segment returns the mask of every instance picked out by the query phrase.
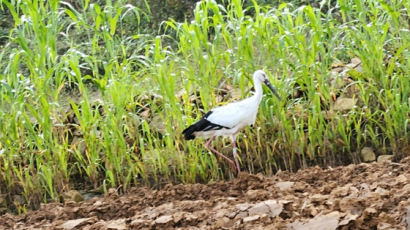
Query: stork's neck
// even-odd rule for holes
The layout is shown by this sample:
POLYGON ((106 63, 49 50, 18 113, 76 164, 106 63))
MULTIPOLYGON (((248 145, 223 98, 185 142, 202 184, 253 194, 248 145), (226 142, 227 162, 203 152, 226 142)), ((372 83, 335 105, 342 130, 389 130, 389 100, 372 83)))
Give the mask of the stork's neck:
POLYGON ((262 84, 260 80, 255 77, 254 76, 254 79, 255 94, 254 93, 255 101, 256 99, 258 106, 260 102, 261 102, 263 94, 262 84))

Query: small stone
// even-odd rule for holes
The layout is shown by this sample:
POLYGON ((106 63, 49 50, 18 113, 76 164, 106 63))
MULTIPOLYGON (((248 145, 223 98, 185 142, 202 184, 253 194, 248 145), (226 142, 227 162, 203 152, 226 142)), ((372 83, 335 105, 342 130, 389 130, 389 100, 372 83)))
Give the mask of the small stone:
POLYGON ((231 213, 227 213, 225 216, 231 219, 235 218, 238 213, 239 212, 229 212, 231 213))
POLYGON ((377 162, 391 162, 393 158, 393 155, 381 155, 377 157, 377 162))
POLYGON ((155 208, 155 211, 160 212, 162 212, 164 210, 172 210, 174 206, 175 205, 171 202, 169 203, 165 203, 155 208))
POLYGON ((131 221, 130 225, 133 226, 144 224, 146 221, 147 220, 141 219, 137 218, 139 219, 135 219, 131 221))
POLYGON ((364 147, 361 151, 362 160, 365 162, 371 162, 376 160, 376 157, 374 152, 372 148, 370 147, 364 147))
POLYGON ((328 200, 329 196, 327 195, 317 194, 313 194, 315 195, 311 196, 311 201, 316 203, 320 203, 325 201, 328 200))
POLYGON ((248 210, 251 205, 252 204, 246 203, 243 203, 235 205, 237 209, 240 209, 238 210, 243 211, 248 210))
POLYGON ((258 200, 259 197, 260 199, 261 194, 259 190, 248 190, 246 193, 246 194, 249 198, 251 200, 258 200))
POLYGON ((61 225, 62 228, 66 230, 70 230, 80 226, 82 224, 86 222, 92 218, 79 218, 81 219, 69 220, 67 221, 61 225))
POLYGON ((244 211, 240 212, 234 217, 237 218, 243 218, 247 216, 248 216, 248 212, 244 211))
POLYGON ((165 215, 158 217, 155 221, 155 223, 160 224, 166 224, 172 221, 173 219, 174 218, 170 215, 165 215))
POLYGON ((123 230, 127 229, 126 222, 125 224, 125 219, 119 219, 117 220, 109 221, 105 227, 107 228, 105 229, 119 230, 123 230))
POLYGON ((111 195, 118 196, 118 192, 116 188, 109 188, 107 192, 108 195, 111 195))
POLYGON ((355 57, 351 59, 351 63, 354 65, 358 65, 361 64, 361 60, 357 57, 355 57))
POLYGON ((250 216, 243 218, 243 222, 245 223, 254 221, 259 219, 261 217, 258 215, 252 215, 254 216, 250 216))
POLYGON ((283 208, 283 203, 279 203, 275 200, 268 200, 264 202, 269 208, 270 210, 270 215, 268 216, 273 217, 277 216, 282 212, 283 208))
POLYGON ((294 182, 288 181, 284 181, 282 182, 277 182, 276 185, 281 191, 285 191, 290 189, 294 184, 294 182))
POLYGON ((334 104, 332 108, 336 111, 344 111, 353 109, 357 101, 357 99, 351 98, 345 98, 339 97, 334 104))
POLYGON ((265 202, 261 202, 256 204, 248 210, 250 216, 258 214, 269 213, 270 211, 270 210, 269 206, 264 203, 265 202))
POLYGON ((306 223, 305 223, 298 221, 288 224, 288 228, 296 230, 336 230, 338 226, 340 214, 337 210, 326 215, 319 215, 310 220, 306 223))

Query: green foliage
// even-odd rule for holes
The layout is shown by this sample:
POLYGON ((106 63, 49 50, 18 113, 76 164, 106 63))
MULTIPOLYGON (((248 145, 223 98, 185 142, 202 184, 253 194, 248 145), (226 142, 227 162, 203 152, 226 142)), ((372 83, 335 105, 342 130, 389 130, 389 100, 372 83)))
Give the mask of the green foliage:
MULTIPOLYGON (((155 8, 145 0, 143 5, 133 6, 127 0, 107 1, 104 6, 97 1, 85 1, 75 4, 71 1, 1 0, 1 6, 9 11, 14 20, 14 27, 9 31, 8 40, 0 53, 0 192, 13 201, 13 194, 22 194, 26 204, 13 204, 18 211, 35 207, 39 201, 61 200, 61 193, 82 182, 86 187, 104 191, 111 187, 120 187, 124 190, 135 184, 160 185, 171 182, 195 183, 233 177, 229 165, 206 152, 201 140, 186 142, 180 134, 185 127, 201 117, 206 110, 232 100, 249 96, 252 87, 251 74, 258 69, 265 69, 284 100, 279 101, 269 93, 263 99, 255 128, 247 128, 239 138, 241 164, 244 171, 272 173, 280 169, 294 170, 310 165, 333 165, 358 161, 361 147, 372 146, 382 153, 402 154, 409 141, 409 78, 410 62, 407 14, 410 8, 407 2, 398 0, 389 2, 345 0, 324 2, 316 8, 309 5, 295 6, 285 3, 275 6, 235 0, 221 4, 208 0, 196 4, 191 21, 180 22, 170 19, 162 24, 165 35, 147 35, 139 24, 146 22, 155 8), (354 107, 344 111, 334 110, 335 99, 352 98, 356 103, 354 107), (360 60, 360 67, 347 64, 356 58, 360 60), (126 30, 131 23, 137 25, 135 30, 126 30)), ((230 154, 229 140, 218 139, 214 147, 230 154)))

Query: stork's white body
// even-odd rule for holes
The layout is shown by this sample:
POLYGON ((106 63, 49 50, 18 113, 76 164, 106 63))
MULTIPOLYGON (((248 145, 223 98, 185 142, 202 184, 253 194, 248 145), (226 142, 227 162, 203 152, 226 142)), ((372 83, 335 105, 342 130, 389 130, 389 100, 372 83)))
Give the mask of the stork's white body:
POLYGON ((202 131, 195 132, 195 136, 200 137, 207 138, 215 136, 225 136, 234 137, 245 127, 249 125, 253 125, 255 122, 258 110, 258 106, 262 97, 258 98, 256 93, 255 95, 249 98, 233 103, 228 104, 224 106, 218 107, 211 110, 212 112, 209 117, 205 118, 212 123, 224 126, 230 129, 223 128, 218 130, 214 130, 202 131))
POLYGON ((193 139, 196 137, 211 138, 205 145, 206 148, 224 158, 235 168, 235 164, 238 173, 240 170, 236 152, 236 137, 239 131, 243 129, 246 126, 255 124, 258 108, 263 96, 262 82, 264 82, 278 98, 280 98, 276 91, 267 78, 266 74, 263 70, 258 70, 254 73, 253 77, 255 89, 255 94, 252 96, 243 100, 225 105, 220 107, 216 107, 209 112, 199 121, 193 124, 184 130, 183 133, 186 139, 193 139), (213 139, 218 136, 228 136, 231 138, 233 145, 233 152, 235 163, 225 156, 209 146, 213 139))

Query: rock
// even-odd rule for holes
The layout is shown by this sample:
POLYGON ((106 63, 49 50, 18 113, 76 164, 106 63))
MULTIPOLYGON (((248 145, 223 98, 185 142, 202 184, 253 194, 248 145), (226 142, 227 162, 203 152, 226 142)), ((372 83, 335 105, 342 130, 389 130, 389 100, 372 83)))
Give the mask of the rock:
POLYGON ((276 185, 281 191, 285 191, 290 189, 294 184, 294 182, 288 181, 284 181, 282 182, 277 182, 276 185))
POLYGON ((232 212, 227 213, 225 216, 231 219, 234 219, 238 213, 238 211, 232 211, 234 212, 230 211, 232 212))
POLYGON ((274 217, 279 215, 282 212, 283 208, 283 203, 279 203, 275 200, 268 200, 264 202, 269 208, 270 210, 270 217, 274 217))
POLYGON ((246 194, 249 198, 251 200, 259 200, 261 196, 261 191, 257 190, 251 190, 253 189, 249 190, 246 193, 246 194))
POLYGON ((348 98, 338 97, 336 101, 332 107, 333 110, 338 111, 344 111, 353 109, 355 107, 357 100, 357 99, 352 98, 348 98))
POLYGON ((374 152, 372 148, 370 147, 364 147, 361 151, 361 156, 363 161, 366 162, 371 162, 376 160, 376 157, 374 152))
POLYGON ((170 210, 172 210, 174 207, 174 203, 170 202, 168 203, 166 203, 162 204, 154 209, 157 210, 155 211, 160 212, 170 210))
POLYGON ((270 211, 270 210, 269 206, 264 203, 265 202, 261 202, 256 204, 248 210, 248 212, 250 216, 258 214, 269 213, 270 211))
POLYGON ((106 227, 105 225, 106 229, 119 230, 123 230, 128 229, 126 223, 125 224, 125 219, 119 219, 115 220, 107 222, 106 227))
POLYGON ((118 190, 115 188, 109 188, 107 192, 107 195, 112 196, 118 196, 118 190))
POLYGON ((275 200, 267 200, 256 204, 253 206, 248 210, 249 216, 251 216, 259 214, 266 214, 271 217, 274 217, 278 215, 282 212, 283 208, 283 204, 278 202, 275 200))
POLYGON ((145 221, 147 220, 137 218, 137 219, 132 220, 130 224, 130 226, 139 226, 147 222, 145 221))
POLYGON ((351 59, 351 63, 350 63, 346 65, 347 67, 357 69, 360 64, 361 64, 361 60, 357 57, 355 57, 351 59))
POLYGON ((90 220, 92 219, 90 218, 79 218, 81 219, 69 220, 67 221, 61 225, 62 228, 66 230, 70 230, 75 228, 78 227, 79 227, 83 224, 89 221, 90 220))
POLYGON ((244 211, 242 211, 238 213, 235 217, 236 218, 243 218, 247 216, 248 216, 248 212, 244 211))
POLYGON ((311 196, 311 201, 315 203, 322 203, 328 200, 329 199, 329 195, 315 194, 311 196))
POLYGON ((70 190, 68 191, 64 193, 63 192, 63 197, 65 202, 70 201, 79 202, 84 201, 84 199, 82 195, 79 191, 75 190, 70 190))
POLYGON ((326 215, 320 215, 320 214, 306 223, 303 223, 298 221, 288 224, 288 228, 296 230, 336 230, 339 225, 339 220, 340 214, 337 210, 326 215))
POLYGON ((251 205, 252 204, 246 203, 243 203, 235 205, 237 209, 240 209, 238 210, 243 211, 248 210, 251 205))
POLYGON ((254 216, 250 216, 243 218, 243 222, 245 223, 254 221, 259 219, 261 217, 258 215, 252 215, 254 216))
POLYGON ((377 157, 377 162, 391 162, 393 158, 393 155, 381 155, 377 157))
MULTIPOLYGON (((357 84, 353 84, 352 82, 348 81, 348 83, 345 83, 348 85, 344 91, 343 96, 347 98, 352 98, 356 95, 359 95, 360 93, 360 89, 357 84)), ((352 79, 351 81, 353 81, 352 79)))
POLYGON ((159 217, 155 220, 156 225, 157 224, 166 224, 172 221, 173 221, 173 217, 170 215, 164 215, 159 217))

